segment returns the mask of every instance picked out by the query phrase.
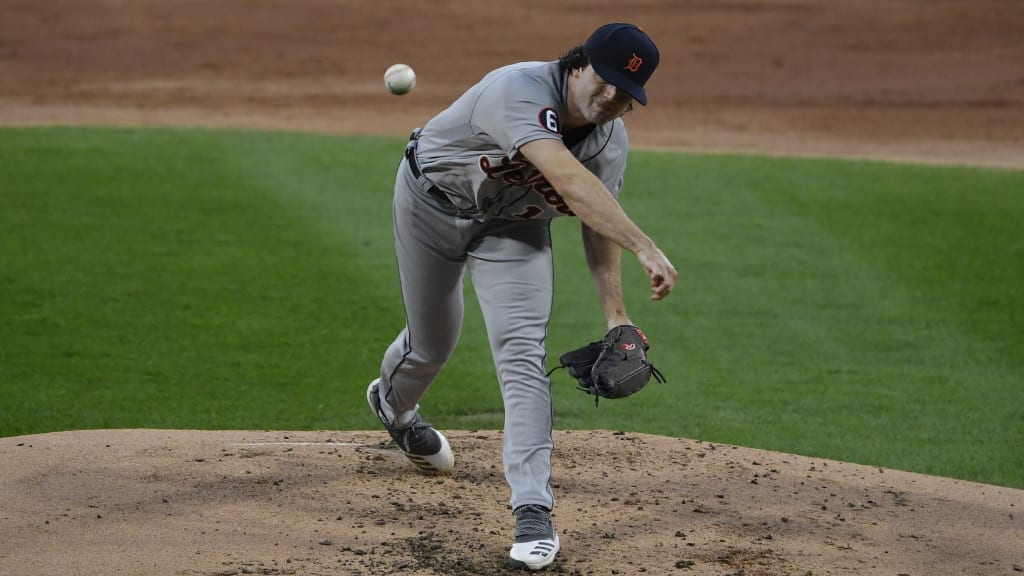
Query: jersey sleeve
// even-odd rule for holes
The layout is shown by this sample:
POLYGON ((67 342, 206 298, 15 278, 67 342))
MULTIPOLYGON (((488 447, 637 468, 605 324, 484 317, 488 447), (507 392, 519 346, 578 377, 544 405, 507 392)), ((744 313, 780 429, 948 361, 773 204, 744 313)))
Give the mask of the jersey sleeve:
POLYGON ((471 123, 474 130, 486 134, 498 144, 506 155, 513 158, 521 146, 538 139, 562 139, 559 133, 560 123, 553 100, 553 90, 524 73, 513 71, 504 75, 483 90, 473 108, 471 123))

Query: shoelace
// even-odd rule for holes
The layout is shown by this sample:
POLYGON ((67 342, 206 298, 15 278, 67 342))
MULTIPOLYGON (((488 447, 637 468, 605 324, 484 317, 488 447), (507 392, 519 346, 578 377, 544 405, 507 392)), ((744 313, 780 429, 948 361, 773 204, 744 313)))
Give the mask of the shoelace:
POLYGON ((409 427, 398 430, 402 440, 404 450, 425 447, 423 445, 432 446, 435 437, 432 426, 418 416, 409 427))

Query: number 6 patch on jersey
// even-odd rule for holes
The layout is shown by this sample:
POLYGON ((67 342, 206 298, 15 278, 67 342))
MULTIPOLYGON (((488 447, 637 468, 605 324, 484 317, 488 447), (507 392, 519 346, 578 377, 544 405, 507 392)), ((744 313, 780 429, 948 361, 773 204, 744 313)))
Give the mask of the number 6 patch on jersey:
POLYGON ((538 118, 541 125, 546 129, 553 133, 558 134, 560 133, 560 123, 558 113, 553 108, 547 107, 541 110, 538 118))

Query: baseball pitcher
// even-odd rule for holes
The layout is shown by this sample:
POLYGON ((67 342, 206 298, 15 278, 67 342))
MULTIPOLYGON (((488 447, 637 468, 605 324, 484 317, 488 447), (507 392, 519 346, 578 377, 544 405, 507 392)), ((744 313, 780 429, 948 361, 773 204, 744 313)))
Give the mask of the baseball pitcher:
MULTIPOLYGON (((445 472, 454 466, 453 452, 445 436, 420 417, 419 404, 456 347, 463 319, 463 275, 468 271, 483 313, 505 410, 503 464, 516 524, 508 561, 516 568, 538 570, 551 565, 561 544, 550 517, 555 501, 550 485, 552 442, 552 392, 545 366, 545 341, 552 308, 553 274, 550 221, 561 216, 579 218, 586 257, 609 330, 609 352, 595 365, 634 366, 647 349, 647 339, 628 316, 623 303, 620 266, 622 249, 634 255, 649 276, 652 299, 661 300, 672 291, 678 273, 663 252, 625 213, 616 199, 623 187, 629 145, 622 117, 637 104, 647 105, 646 83, 660 61, 658 49, 644 30, 632 24, 614 23, 602 26, 556 61, 516 63, 493 70, 412 135, 397 173, 393 203, 395 246, 407 324, 384 354, 379 376, 367 387, 367 400, 405 456, 423 472, 445 472)), ((611 370, 601 369, 601 381, 612 381, 611 370)))

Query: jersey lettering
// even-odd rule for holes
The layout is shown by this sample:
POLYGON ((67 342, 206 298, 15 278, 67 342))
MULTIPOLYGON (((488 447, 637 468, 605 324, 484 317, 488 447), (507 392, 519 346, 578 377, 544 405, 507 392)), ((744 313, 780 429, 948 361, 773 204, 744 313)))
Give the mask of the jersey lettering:
POLYGON ((506 156, 501 158, 500 162, 496 165, 492 164, 490 158, 482 155, 479 160, 480 167, 486 175, 488 179, 493 180, 500 178, 507 184, 511 186, 524 186, 529 187, 544 198, 544 200, 558 212, 570 216, 575 216, 575 214, 544 176, 526 161, 514 161, 506 156), (531 176, 530 170, 534 172, 531 176))
POLYGON ((512 215, 516 218, 523 219, 532 219, 542 214, 544 210, 540 207, 535 205, 526 205, 521 212, 512 215))

